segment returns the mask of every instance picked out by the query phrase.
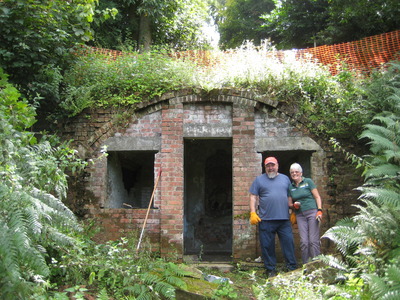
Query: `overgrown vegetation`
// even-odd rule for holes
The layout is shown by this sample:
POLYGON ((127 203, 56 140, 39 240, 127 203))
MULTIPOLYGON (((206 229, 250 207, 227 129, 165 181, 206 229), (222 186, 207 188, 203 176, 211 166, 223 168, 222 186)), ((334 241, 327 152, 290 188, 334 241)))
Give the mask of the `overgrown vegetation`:
MULTIPOLYGON (((67 1, 59 0, 46 1, 38 0, 2 0, 0 4, 0 66, 10 77, 10 82, 18 86, 19 90, 31 103, 35 102, 36 106, 41 106, 42 110, 49 111, 55 108, 60 101, 60 86, 63 72, 74 58, 71 47, 77 44, 91 40, 93 32, 90 27, 98 0, 76 0, 72 3, 67 1)), ((98 15, 103 15, 103 19, 112 15, 111 11, 97 11, 98 15)), ((100 22, 100 16, 97 21, 100 22)))
POLYGON ((353 128, 353 132, 361 132, 362 125, 367 121, 375 104, 368 101, 364 92, 365 85, 369 83, 344 68, 338 75, 332 76, 327 68, 307 60, 296 59, 294 53, 286 52, 285 57, 278 59, 274 54, 274 47, 266 41, 262 46, 256 47, 250 43, 228 53, 216 51, 210 53, 210 61, 215 62, 210 66, 196 64, 189 60, 174 59, 161 52, 125 55, 119 57, 113 61, 102 55, 81 55, 77 63, 73 65, 65 75, 63 83, 66 87, 61 106, 69 116, 77 115, 86 107, 131 106, 138 102, 147 100, 164 93, 184 88, 205 91, 227 87, 250 89, 275 100, 282 101, 294 108, 299 117, 305 115, 309 121, 306 125, 311 130, 320 135, 333 136, 349 135, 348 128, 353 128))
POLYGON ((7 78, 0 68, 0 114, 2 122, 0 122, 0 171, 2 178, 0 185, 0 224, 1 228, 0 261, 0 294, 2 299, 26 299, 34 290, 45 282, 51 272, 51 268, 48 264, 49 255, 52 251, 74 244, 69 232, 78 231, 80 227, 73 213, 63 204, 62 199, 66 197, 67 182, 65 173, 66 169, 81 168, 86 165, 75 157, 75 151, 69 148, 67 144, 58 143, 55 137, 44 137, 38 142, 33 133, 25 130, 35 122, 35 111, 25 100, 20 98, 20 92, 7 82, 7 78))
MULTIPOLYGON (((254 293, 260 299, 296 299, 300 296, 322 298, 329 294, 335 294, 335 299, 343 299, 349 296, 363 299, 372 295, 378 299, 399 297, 399 286, 396 280, 400 270, 399 205, 399 120, 400 96, 399 63, 394 63, 388 70, 376 72, 368 79, 359 79, 346 69, 334 77, 321 66, 287 57, 281 61, 265 56, 268 45, 258 48, 248 45, 237 50, 220 61, 218 68, 205 68, 186 61, 173 60, 162 53, 151 53, 139 56, 125 56, 114 61, 106 60, 101 56, 83 56, 64 77, 67 90, 63 107, 73 116, 87 107, 132 106, 142 99, 150 99, 169 91, 189 87, 205 91, 226 87, 249 88, 298 108, 297 114, 307 114, 311 121, 310 130, 339 137, 349 128, 356 129, 365 126, 360 138, 371 143, 371 155, 364 157, 348 154, 357 164, 365 169, 366 184, 359 188, 362 192, 358 214, 351 219, 342 220, 324 235, 336 243, 343 260, 332 257, 321 257, 324 261, 340 269, 348 277, 344 284, 333 288, 322 283, 309 284, 309 278, 288 282, 283 286, 296 288, 275 288, 269 283, 256 283, 249 273, 242 273, 254 286, 254 293), (376 115, 370 124, 365 125, 372 115, 376 115)), ((173 299, 175 288, 186 288, 182 277, 189 274, 183 267, 151 256, 137 257, 131 250, 134 239, 98 244, 91 241, 87 233, 80 234, 81 226, 73 214, 62 202, 66 192, 66 170, 80 170, 85 164, 75 157, 75 152, 65 144, 60 144, 56 137, 44 135, 38 142, 33 133, 26 131, 35 121, 35 112, 1 73, 1 112, 3 121, 1 125, 1 169, 3 180, 0 187, 2 236, 0 273, 5 274, 1 279, 1 296, 5 299, 24 299, 32 297, 47 299, 66 299, 71 295, 83 299, 84 295, 92 294, 101 299, 117 298, 122 299, 173 299)), ((214 298, 235 299, 238 291, 225 283, 215 290, 214 298)))
MULTIPOLYGON (((133 250, 137 241, 135 237, 127 238, 103 244, 98 244, 87 238, 91 235, 87 233, 80 236, 79 247, 65 250, 61 256, 52 261, 52 272, 51 276, 53 287, 49 294, 58 299, 68 299, 67 295, 71 287, 82 286, 86 288, 85 294, 102 295, 102 299, 175 299, 175 288, 186 289, 186 284, 181 277, 192 274, 183 267, 156 257, 149 248, 143 248, 139 255, 133 250), (59 287, 58 291, 53 288, 59 287)), ((76 295, 77 288, 71 292, 76 295)))
POLYGON ((38 141, 33 133, 26 130, 35 123, 35 111, 21 96, 17 89, 8 83, 6 75, 0 70, 0 149, 0 171, 2 178, 0 185, 0 237, 0 299, 69 299, 69 295, 73 295, 76 299, 83 299, 84 295, 93 292, 100 299, 108 299, 112 297, 119 299, 173 299, 175 288, 185 288, 186 283, 180 279, 189 272, 175 264, 146 255, 146 251, 142 252, 140 257, 130 250, 135 239, 99 244, 92 242, 90 233, 81 231, 83 227, 70 209, 63 204, 67 189, 67 172, 80 171, 87 164, 76 157, 76 152, 68 147, 68 143, 60 143, 56 137, 44 134, 38 141))
MULTIPOLYGON (((356 168, 362 168, 366 183, 358 189, 361 191, 360 204, 356 205, 358 212, 354 217, 341 220, 324 234, 323 238, 328 238, 334 242, 340 255, 339 257, 320 255, 320 259, 331 267, 337 270, 336 284, 327 284, 315 279, 315 273, 307 274, 292 278, 283 276, 269 282, 254 284, 254 289, 257 299, 389 299, 400 299, 400 187, 399 183, 400 167, 400 110, 400 64, 395 62, 384 75, 370 85, 366 91, 371 103, 380 103, 385 109, 375 115, 369 123, 365 125, 362 133, 358 137, 369 144, 371 153, 361 158, 351 153, 346 153, 348 158, 354 163, 356 168)), ((335 140, 334 146, 346 152, 335 140)), ((323 268, 314 272, 324 272, 323 268)))
POLYGON ((360 198, 359 213, 351 219, 342 220, 335 226, 327 231, 324 236, 334 241, 343 257, 343 269, 350 273, 356 274, 368 284, 375 299, 398 299, 400 295, 400 286, 399 282, 400 274, 400 183, 400 77, 399 73, 400 64, 396 63, 388 74, 393 75, 385 83, 384 88, 392 92, 388 97, 382 99, 384 110, 373 118, 371 123, 366 125, 360 138, 367 140, 370 147, 371 154, 365 157, 364 168, 365 184, 358 189, 362 192, 360 198))
MULTIPOLYGON (((53 112, 59 104, 70 117, 89 107, 132 106, 170 91, 186 88, 207 92, 226 87, 251 89, 292 107, 298 115, 306 115, 310 121, 307 125, 312 132, 327 137, 353 136, 370 145, 370 156, 359 157, 353 153, 346 153, 364 172, 365 184, 358 189, 362 192, 357 215, 350 219, 342 220, 325 233, 325 237, 335 242, 341 257, 321 256, 322 260, 343 273, 341 284, 330 285, 312 280, 311 276, 303 276, 299 279, 279 278, 273 282, 268 282, 251 271, 238 271, 229 275, 247 283, 239 286, 225 282, 215 286, 214 299, 241 299, 251 294, 260 299, 371 299, 400 299, 400 293, 400 180, 400 126, 400 65, 397 61, 387 70, 379 70, 364 79, 343 68, 338 75, 332 76, 325 67, 306 61, 296 60, 289 51, 279 61, 273 54, 275 49, 267 42, 258 47, 248 43, 227 54, 212 52, 211 60, 216 63, 210 67, 195 64, 189 60, 176 60, 161 52, 125 55, 114 61, 99 55, 71 56, 71 46, 90 40, 93 33, 91 28, 97 0, 79 0, 75 1, 3 0, 0 4, 0 63, 18 88, 8 83, 7 76, 0 67, 0 207, 0 299, 83 299, 90 296, 99 299, 173 299, 175 289, 188 287, 183 277, 194 275, 184 267, 153 256, 147 248, 138 255, 132 251, 135 237, 99 244, 92 241, 90 232, 63 203, 67 189, 67 173, 81 170, 87 164, 76 157, 76 152, 56 137, 45 133, 36 134, 30 131, 37 118, 33 104, 53 112)), ((116 15, 116 10, 96 11, 98 22, 116 15)), ((358 5, 359 22, 366 23, 362 6, 358 5)), ((154 11, 152 5, 146 6, 142 17, 154 11)), ((393 5, 385 6, 387 11, 400 5, 393 0, 393 5)), ((190 15, 191 4, 179 20, 190 15)), ((316 34, 311 34, 306 42, 314 41, 316 34)), ((177 41, 176 36, 170 36, 168 42, 177 41)), ((342 6, 338 5, 338 15, 342 16, 342 6)), ((357 31, 341 30, 346 35, 357 31)), ((377 17, 376 10, 366 9, 377 17)), ((130 50, 129 40, 124 46, 130 50)), ((283 34, 294 32, 284 29, 283 34)), ((188 26, 178 27, 177 31, 188 26)))
POLYGON ((120 56, 115 60, 111 60, 103 55, 83 55, 64 76, 64 83, 67 87, 64 96, 64 102, 60 105, 71 115, 76 115, 85 108, 90 107, 100 107, 129 106, 147 99, 151 99, 166 92, 176 90, 188 86, 192 86, 194 70, 194 65, 187 62, 173 60, 162 53, 145 53, 120 56))

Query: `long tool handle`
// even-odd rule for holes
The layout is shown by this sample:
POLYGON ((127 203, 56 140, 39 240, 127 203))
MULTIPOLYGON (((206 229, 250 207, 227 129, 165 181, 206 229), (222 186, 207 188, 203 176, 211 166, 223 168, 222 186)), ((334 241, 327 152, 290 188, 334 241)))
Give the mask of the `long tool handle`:
POLYGON ((150 201, 149 202, 149 203, 146 215, 142 228, 140 236, 137 247, 136 251, 137 253, 140 247, 140 246, 144 231, 147 220, 151 206, 155 193, 158 182, 161 175, 161 167, 160 170, 159 170, 155 185, 154 186, 150 201))

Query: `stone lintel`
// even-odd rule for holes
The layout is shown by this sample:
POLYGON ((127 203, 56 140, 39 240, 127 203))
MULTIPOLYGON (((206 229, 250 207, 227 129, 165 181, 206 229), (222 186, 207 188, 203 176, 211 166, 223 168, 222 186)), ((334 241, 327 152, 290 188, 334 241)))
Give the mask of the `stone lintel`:
POLYGON ((161 137, 131 137, 121 136, 119 137, 112 137, 106 140, 105 144, 107 147, 107 151, 161 151, 161 137))
POLYGON ((270 150, 277 151, 293 151, 297 150, 318 151, 322 149, 314 140, 309 137, 278 137, 273 137, 256 138, 255 142, 256 150, 257 152, 272 151, 270 150))
POLYGON ((229 124, 192 124, 188 125, 185 125, 184 128, 183 136, 186 137, 210 137, 217 138, 232 137, 232 126, 229 124))

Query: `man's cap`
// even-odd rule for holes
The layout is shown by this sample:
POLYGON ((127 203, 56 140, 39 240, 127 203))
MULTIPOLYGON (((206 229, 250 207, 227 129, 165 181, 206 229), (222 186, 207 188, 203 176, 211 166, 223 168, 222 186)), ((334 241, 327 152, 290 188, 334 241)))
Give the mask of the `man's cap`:
POLYGON ((276 158, 274 157, 267 157, 264 162, 264 165, 271 164, 269 163, 278 164, 278 162, 276 158))

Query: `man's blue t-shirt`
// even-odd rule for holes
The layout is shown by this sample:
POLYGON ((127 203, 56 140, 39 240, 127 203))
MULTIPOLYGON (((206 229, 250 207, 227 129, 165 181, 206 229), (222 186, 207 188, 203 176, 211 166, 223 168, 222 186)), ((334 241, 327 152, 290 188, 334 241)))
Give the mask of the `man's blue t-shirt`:
POLYGON ((263 220, 289 220, 288 199, 288 188, 290 184, 290 180, 286 175, 278 173, 276 177, 272 179, 268 178, 267 174, 264 173, 256 177, 251 186, 249 191, 251 194, 259 196, 259 209, 258 216, 263 220))

